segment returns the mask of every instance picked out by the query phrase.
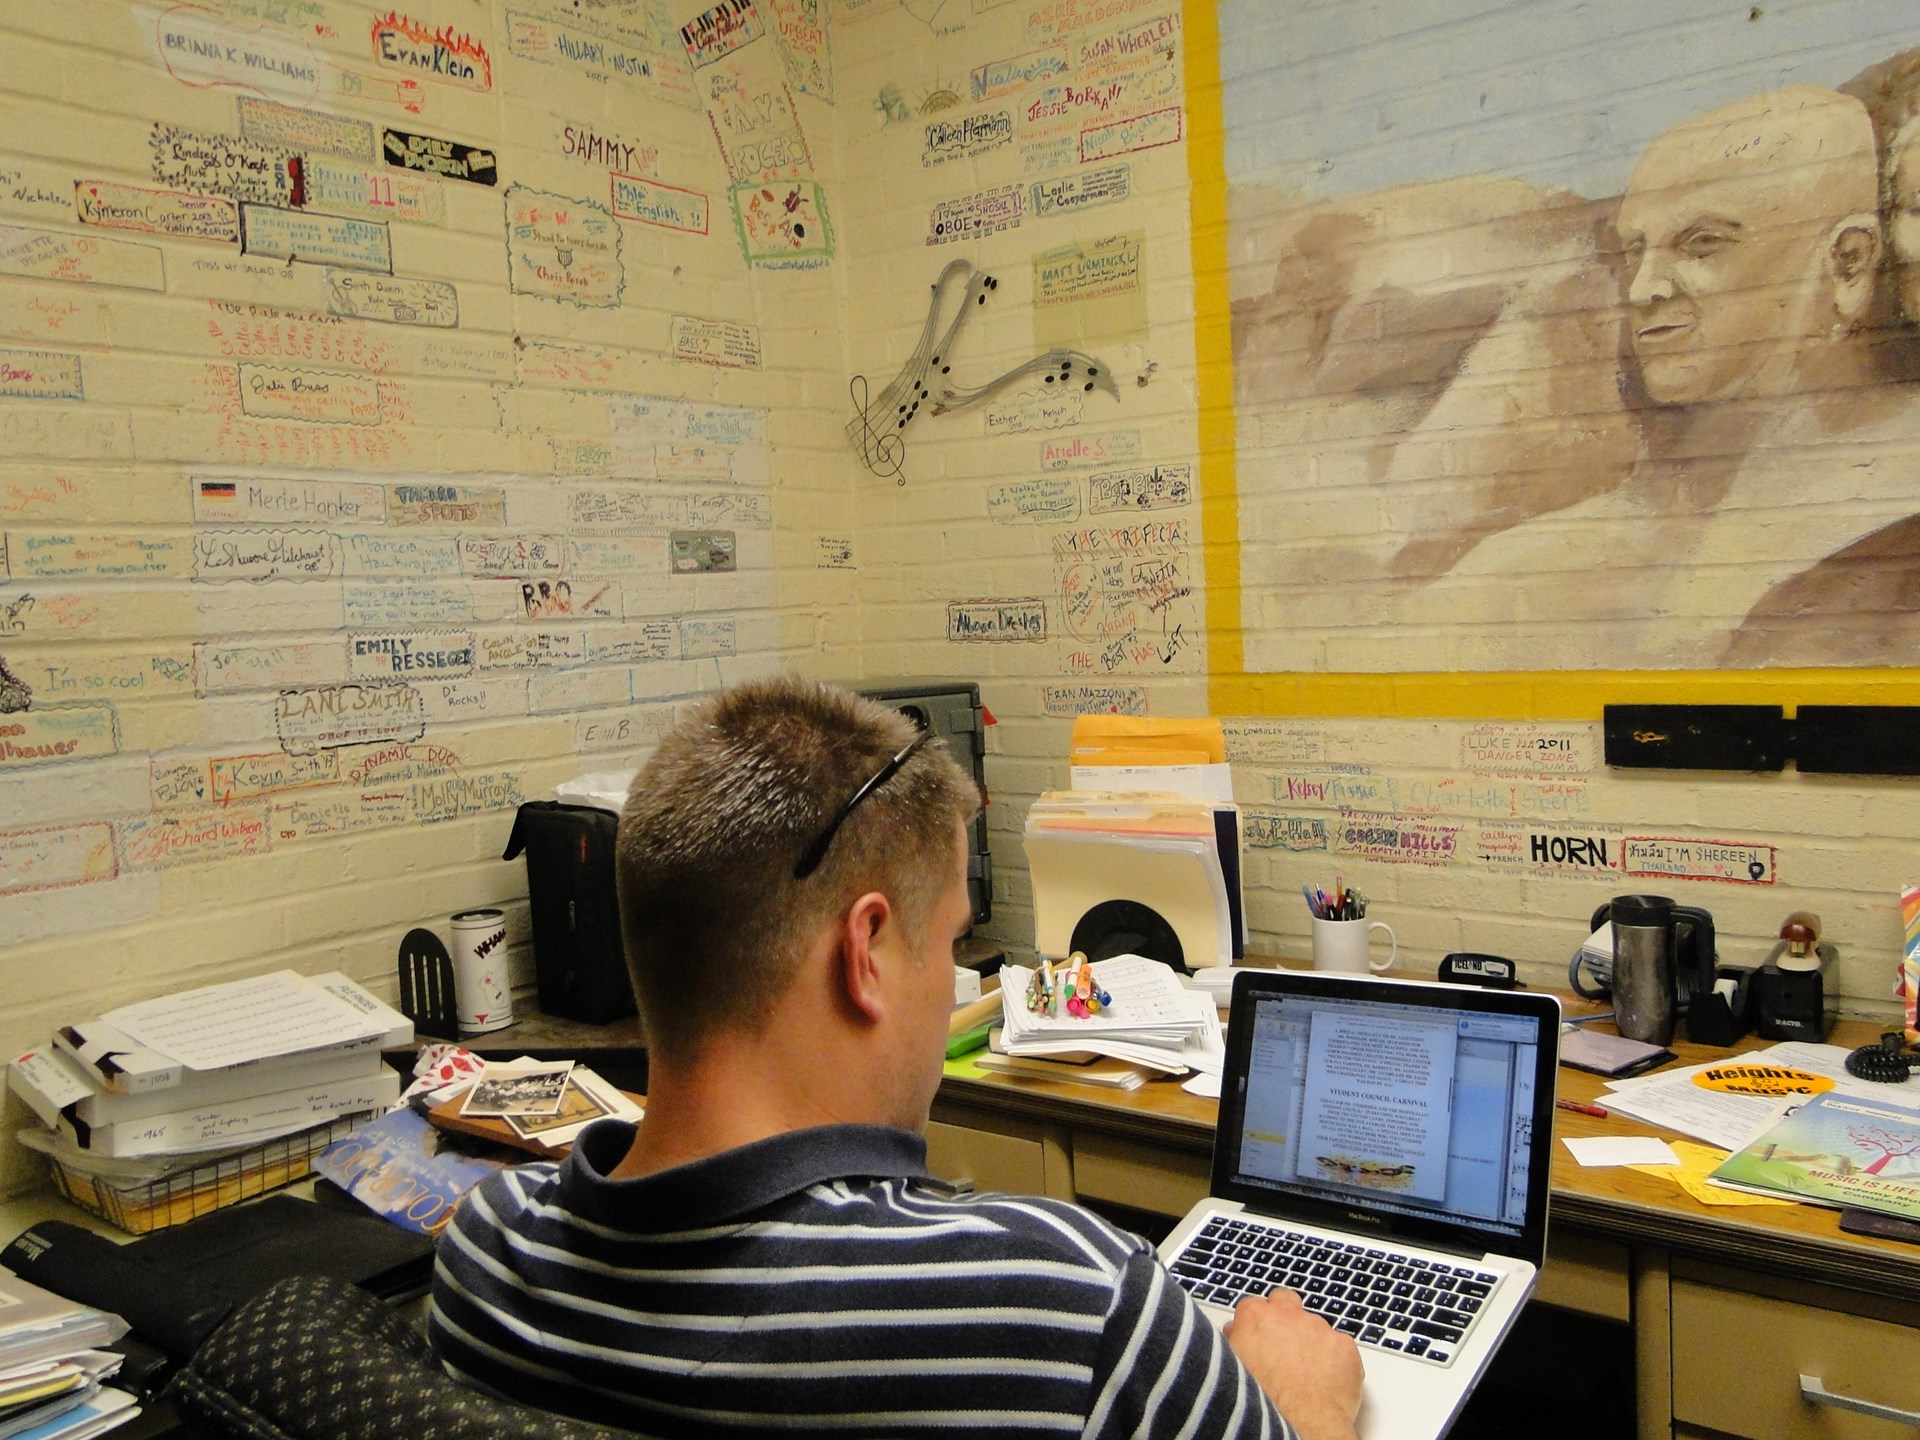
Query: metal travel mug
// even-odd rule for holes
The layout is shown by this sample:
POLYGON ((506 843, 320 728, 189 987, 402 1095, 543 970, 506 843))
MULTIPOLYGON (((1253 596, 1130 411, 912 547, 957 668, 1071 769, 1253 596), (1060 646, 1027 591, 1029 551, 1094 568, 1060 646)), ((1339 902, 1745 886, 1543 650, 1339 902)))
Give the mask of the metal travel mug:
POLYGON ((1670 1043, 1675 1035, 1677 995, 1673 900, 1665 897, 1649 895, 1617 896, 1608 908, 1614 943, 1612 982, 1616 1028, 1622 1037, 1664 1046, 1670 1043))

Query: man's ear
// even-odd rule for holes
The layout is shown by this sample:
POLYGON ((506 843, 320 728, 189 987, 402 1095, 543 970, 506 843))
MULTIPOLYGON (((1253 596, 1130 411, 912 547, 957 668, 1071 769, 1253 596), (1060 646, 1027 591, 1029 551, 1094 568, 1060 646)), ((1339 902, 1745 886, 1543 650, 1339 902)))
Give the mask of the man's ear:
POLYGON ((842 917, 839 938, 839 963, 841 988, 847 1002, 855 1014, 870 1022, 879 1021, 884 1011, 881 959, 877 953, 884 937, 896 922, 890 902, 881 892, 869 892, 857 898, 842 917))
POLYGON ((1869 212, 1858 212, 1840 221, 1831 231, 1824 265, 1832 288, 1837 328, 1849 331, 1866 318, 1873 303, 1882 245, 1878 218, 1869 212))

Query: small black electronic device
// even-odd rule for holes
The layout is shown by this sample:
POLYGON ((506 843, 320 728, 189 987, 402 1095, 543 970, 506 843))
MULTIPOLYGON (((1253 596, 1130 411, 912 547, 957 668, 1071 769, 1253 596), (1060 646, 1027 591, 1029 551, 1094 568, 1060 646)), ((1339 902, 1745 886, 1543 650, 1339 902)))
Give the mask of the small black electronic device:
POLYGON ((544 1014, 599 1024, 633 1015, 636 1009, 626 965, 616 886, 614 852, 619 815, 602 807, 553 801, 530 801, 520 805, 502 859, 510 860, 526 854, 531 925, 539 1007, 544 1014))
POLYGON ((1525 987, 1517 979, 1515 962, 1508 958, 1477 952, 1453 952, 1443 957, 1438 970, 1438 978, 1443 983, 1472 985, 1486 988, 1507 990, 1525 987))
POLYGON ((982 808, 969 827, 968 886, 975 925, 991 919, 992 887, 992 863, 988 837, 984 767, 985 726, 994 722, 981 701, 978 683, 945 679, 898 679, 894 680, 846 682, 850 688, 869 698, 897 709, 922 729, 945 741, 953 758, 964 767, 970 767, 982 795, 982 808))

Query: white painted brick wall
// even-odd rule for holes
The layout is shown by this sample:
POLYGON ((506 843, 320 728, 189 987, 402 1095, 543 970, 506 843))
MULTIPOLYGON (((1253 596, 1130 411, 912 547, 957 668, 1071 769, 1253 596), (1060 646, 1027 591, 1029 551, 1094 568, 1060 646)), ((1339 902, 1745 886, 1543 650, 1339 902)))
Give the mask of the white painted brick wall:
MULTIPOLYGON (((499 187, 413 177, 374 158, 321 157, 437 198, 445 223, 391 219, 394 275, 450 283, 458 293, 457 329, 331 317, 325 266, 242 255, 239 246, 82 225, 75 211, 76 178, 158 189, 149 137, 156 123, 238 139, 245 83, 189 85, 168 74, 154 35, 163 7, 80 0, 64 7, 9 7, 0 20, 0 90, 10 122, 0 144, 0 225, 52 234, 48 244, 159 260, 158 289, 53 279, 0 260, 0 349, 79 356, 84 401, 0 394, 0 525, 12 566, 0 575, 0 659, 31 691, 28 710, 0 716, 21 744, 65 702, 112 706, 118 753, 69 762, 0 764, 0 1044, 9 1056, 46 1039, 53 1026, 141 996, 275 967, 343 968, 388 993, 403 931, 478 904, 508 905, 517 981, 529 983, 523 866, 500 861, 514 797, 541 798, 578 772, 634 764, 657 709, 732 677, 791 666, 852 671, 854 574, 816 569, 820 534, 854 534, 839 432, 841 283, 836 273, 750 270, 735 239, 724 165, 706 116, 644 93, 510 53, 503 5, 424 0, 405 11, 416 22, 474 35, 492 57, 493 89, 483 94, 420 78, 421 109, 317 95, 304 108, 494 151, 499 187), (416 752, 439 746, 463 778, 499 778, 485 812, 424 824, 402 812, 349 834, 307 836, 274 823, 280 805, 333 801, 360 812, 360 794, 431 784, 391 765, 361 786, 345 778, 383 745, 348 745, 329 783, 167 813, 256 817, 264 827, 254 854, 189 853, 146 867, 127 848, 156 810, 157 769, 277 750, 275 691, 346 681, 349 633, 572 631, 592 645, 639 633, 650 619, 667 624, 663 659, 492 671, 414 680, 430 703, 416 752), (670 574, 665 536, 700 520, 619 528, 657 538, 657 566, 580 577, 613 584, 611 616, 528 618, 514 582, 420 569, 405 578, 441 589, 388 603, 392 623, 358 623, 343 607, 347 591, 397 584, 390 573, 256 584, 196 582, 193 544, 222 530, 331 529, 350 560, 355 537, 443 539, 467 533, 595 538, 603 527, 574 520, 567 498, 586 490, 634 495, 762 494, 773 526, 719 520, 738 537, 738 574, 670 574), (707 236, 618 220, 625 289, 617 307, 586 308, 510 288, 504 201, 514 184, 608 207, 609 169, 562 153, 564 124, 644 144, 647 176, 709 197, 707 236), (453 486, 492 492, 506 514, 417 528, 275 518, 195 519, 192 483, 257 478, 325 484, 453 486), (759 411, 769 457, 759 479, 675 482, 611 463, 611 404, 636 395, 759 411), (243 415, 236 367, 244 363, 377 381, 381 416, 373 427, 243 415), (750 326, 760 367, 723 368, 674 360, 668 338, 675 315, 750 326), (196 647, 282 646, 284 660, 254 673, 196 674, 196 647), (732 621, 734 654, 681 659, 680 618, 732 621), (49 843, 49 828, 85 824, 114 841, 87 865, 49 843), (124 557, 136 542, 166 547, 142 578, 109 578, 89 556, 124 557), (118 847, 118 875, 97 877, 118 847)), ((241 1, 198 13, 237 41, 252 30, 309 48, 320 71, 393 81, 370 47, 377 7, 335 0, 267 7, 241 1)), ((833 111, 801 96, 798 119, 829 163, 833 111)), ((25 1113, 8 1101, 0 1192, 31 1179, 9 1137, 25 1113)), ((32 238, 9 228, 0 253, 32 238)))
MULTIPOLYGON (((610 402, 641 395, 765 410, 772 528, 733 523, 742 567, 732 577, 623 572, 613 615, 539 622, 604 642, 666 619, 668 657, 426 681, 426 734, 471 778, 508 777, 530 799, 580 770, 630 765, 690 692, 768 670, 976 678, 1000 724, 987 736, 997 935, 1017 951, 1031 940, 1031 899, 1018 839, 1031 798, 1063 783, 1073 695, 1095 694, 1163 716, 1212 710, 1209 633, 1208 537, 1201 406, 1225 404, 1223 317, 1198 300, 1275 264, 1277 248, 1236 250, 1231 274, 1194 276, 1188 140, 1100 161, 1128 167, 1129 198, 1064 214, 1033 214, 1029 186, 1088 170, 1022 117, 1005 147, 925 166, 928 125, 1024 107, 1053 80, 973 102, 975 71, 1059 44, 1067 55, 1173 12, 1172 0, 898 5, 831 0, 836 104, 795 97, 832 216, 838 258, 814 273, 749 270, 735 241, 722 160, 700 111, 510 54, 502 4, 422 0, 413 18, 478 34, 494 60, 494 90, 481 96, 424 81, 424 112, 334 96, 308 108, 496 150, 500 190, 440 181, 446 224, 392 223, 395 274, 457 287, 457 330, 329 318, 322 267, 242 255, 235 246, 80 225, 72 197, 77 177, 152 187, 150 126, 237 133, 236 92, 176 82, 155 57, 151 12, 116 0, 79 0, 0 16, 0 85, 13 123, 0 143, 0 223, 161 254, 161 289, 0 272, 0 349, 80 356, 85 401, 0 395, 0 523, 14 568, 0 585, 0 657, 33 690, 31 716, 70 700, 114 707, 118 753, 1 769, 0 1038, 13 1053, 75 1016, 163 989, 289 964, 385 981, 400 932, 468 905, 506 902, 516 946, 527 932, 520 867, 499 861, 508 810, 268 841, 259 853, 86 876, 84 857, 18 834, 89 825, 123 843, 156 811, 155 767, 276 751, 275 692, 344 681, 346 633, 452 629, 491 637, 528 627, 509 582, 456 581, 473 612, 440 619, 430 573, 386 624, 349 618, 346 597, 392 581, 195 582, 192 541, 212 530, 274 528, 269 520, 195 521, 190 481, 246 477, 499 491, 507 512, 488 532, 595 536, 606 526, 574 518, 581 497, 723 491, 642 479, 617 451, 610 402), (1035 354, 1034 256, 1060 246, 1139 234, 1138 322, 1086 310, 1080 345, 1113 371, 1121 396, 1084 395, 1072 427, 988 432, 989 405, 914 419, 902 485, 860 469, 844 438, 851 372, 882 388, 912 349, 940 268, 962 257, 1000 279, 951 356, 957 382, 979 384, 1035 354), (626 288, 617 308, 578 308, 510 289, 502 209, 509 183, 607 204, 607 173, 559 153, 559 125, 590 126, 654 149, 647 175, 709 197, 706 237, 620 220, 626 288), (240 363, 378 378, 382 423, 367 427, 248 417, 240 407, 240 363), (758 370, 689 366, 666 353, 675 314, 753 326, 764 361, 758 370), (171 543, 143 579, 28 572, 26 538, 62 534, 93 554, 171 543), (955 244, 926 244, 933 207, 1002 186, 1020 187, 1020 226, 955 244), (1094 513, 1094 474, 1186 465, 1193 496, 1166 509, 1094 513), (1042 601, 1044 641, 949 641, 950 604, 1042 601), (1169 520, 1185 530, 1104 572, 1055 554, 1058 542, 1169 520), (999 524, 988 497, 1042 478, 1066 482, 1078 512, 1039 524, 999 524), (1190 590, 1161 612, 1124 603, 1134 572, 1176 554, 1190 590), (731 615, 736 655, 680 659, 678 619, 731 615), (1064 455, 1073 440, 1098 441, 1108 460, 1064 455), (241 644, 256 665, 207 670, 241 644)), ((1387 683, 1317 691, 1280 682, 1231 737, 1238 793, 1252 816, 1337 834, 1340 807, 1287 797, 1285 777, 1377 785, 1384 799, 1348 818, 1379 831, 1409 824, 1455 845, 1440 861, 1258 846, 1245 853, 1254 949, 1298 956, 1306 943, 1299 885, 1341 874, 1366 888, 1416 967, 1455 947, 1513 954, 1531 983, 1555 982, 1591 908, 1618 890, 1660 889, 1715 911, 1726 960, 1758 960, 1788 908, 1817 908, 1844 956, 1838 982, 1848 1009, 1886 1014, 1899 885, 1920 879, 1920 790, 1914 782, 1606 772, 1592 723, 1515 719, 1494 728, 1512 739, 1575 732, 1588 758, 1565 774, 1501 780, 1514 804, 1576 808, 1505 816, 1462 756, 1475 721, 1421 719, 1387 683), (1630 836, 1749 843, 1778 864, 1771 885, 1654 879, 1616 868, 1630 836), (1615 868, 1587 874, 1475 857, 1496 838, 1527 847, 1532 834, 1604 837, 1615 868)), ((1330 546, 1408 525, 1485 466, 1488 399, 1509 404, 1508 427, 1556 417, 1525 360, 1488 355, 1460 376, 1458 425, 1421 437, 1394 393, 1269 408, 1237 417, 1241 451, 1283 457, 1290 482, 1339 489, 1339 506, 1246 505, 1238 516, 1244 561, 1306 580, 1341 577, 1330 546), (1373 484, 1383 434, 1420 478, 1389 495, 1373 484)), ((1570 112, 1530 70, 1499 62, 1500 18, 1448 35, 1429 8, 1288 4, 1262 8, 1275 36, 1343 51, 1353 86, 1337 92, 1280 63, 1268 89, 1275 112, 1376 129, 1338 154, 1313 154, 1302 185, 1391 162, 1415 129, 1470 148, 1486 138, 1407 77, 1432 53, 1485 74, 1503 129, 1567 133, 1570 112)), ((1559 262, 1501 229, 1518 182, 1501 181, 1467 214, 1384 206, 1351 258, 1411 294, 1432 295, 1477 278, 1535 281, 1559 262)), ((1631 75, 1645 53, 1685 53, 1702 95, 1746 95, 1820 44, 1806 5, 1780 4, 1768 63, 1720 58, 1745 33, 1725 6, 1637 6, 1565 58, 1577 73, 1631 75)), ((323 64, 375 80, 367 5, 311 0, 298 7, 323 64)), ((1593 196, 1639 152, 1622 112, 1564 151, 1568 185, 1593 196)), ((393 773, 233 801, 225 813, 292 819, 294 802, 402 791, 432 778, 393 773)), ((1299 623, 1292 598, 1254 588, 1256 633, 1299 623)), ((1475 655, 1456 627, 1429 640, 1436 667, 1475 655)), ((1677 82, 1648 101, 1683 115, 1711 103, 1677 82)), ((1384 314, 1356 317, 1355 344, 1393 343, 1384 314)), ((1529 700, 1478 700, 1467 686, 1457 704, 1525 718, 1529 700)), ((1501 616, 1516 605, 1497 585, 1458 602, 1501 616)), ((247 30, 272 7, 229 0, 226 23, 247 30)), ((1362 590, 1344 613, 1390 619, 1393 607, 1362 590)), ((1574 359, 1551 378, 1593 384, 1599 361, 1574 359)), ((0 1190, 30 1177, 10 1149, 0 1152, 0 1190)), ((1314 664, 1338 671, 1344 651, 1324 640, 1314 664)), ((1213 104, 1177 86, 1156 105, 1213 104)), ((472 525, 381 532, 449 538, 472 525)), ((1185 67, 1192 16, 1170 44, 1185 67)))

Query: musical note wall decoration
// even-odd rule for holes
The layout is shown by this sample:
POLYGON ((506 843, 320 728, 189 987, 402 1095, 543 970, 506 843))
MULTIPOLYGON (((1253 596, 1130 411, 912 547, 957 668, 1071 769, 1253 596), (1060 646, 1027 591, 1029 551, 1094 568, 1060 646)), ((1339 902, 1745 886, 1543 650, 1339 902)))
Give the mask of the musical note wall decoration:
POLYGON ((867 376, 855 373, 848 386, 855 413, 846 430, 863 464, 873 473, 905 485, 906 430, 925 404, 930 414, 939 415, 981 402, 1025 378, 1040 374, 1045 384, 1065 387, 1078 383, 1084 392, 1099 390, 1118 400, 1120 394, 1108 367, 1093 357, 1065 348, 1053 348, 980 385, 966 388, 947 379, 953 370, 952 352, 967 318, 997 289, 997 280, 961 258, 950 261, 933 284, 931 302, 917 344, 897 375, 878 395, 870 397, 867 376), (942 315, 956 291, 959 299, 944 329, 940 330, 942 315))

